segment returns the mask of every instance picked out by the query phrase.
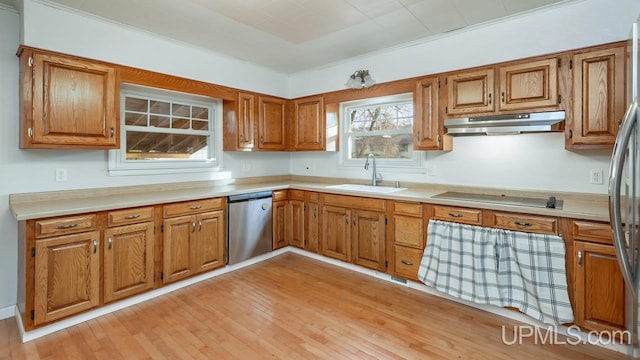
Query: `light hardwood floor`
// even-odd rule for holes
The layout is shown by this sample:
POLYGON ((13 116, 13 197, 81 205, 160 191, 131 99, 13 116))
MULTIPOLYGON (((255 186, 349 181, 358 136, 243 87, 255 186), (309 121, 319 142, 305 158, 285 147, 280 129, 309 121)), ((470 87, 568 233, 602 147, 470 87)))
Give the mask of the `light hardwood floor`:
POLYGON ((14 318, 0 321, 0 359, 132 359, 137 358, 170 359, 406 359, 624 359, 624 355, 593 346, 535 345, 530 337, 523 345, 506 346, 501 342, 501 326, 505 325, 511 331, 517 322, 404 287, 356 273, 295 254, 287 253, 255 265, 226 274, 21 345, 14 318))

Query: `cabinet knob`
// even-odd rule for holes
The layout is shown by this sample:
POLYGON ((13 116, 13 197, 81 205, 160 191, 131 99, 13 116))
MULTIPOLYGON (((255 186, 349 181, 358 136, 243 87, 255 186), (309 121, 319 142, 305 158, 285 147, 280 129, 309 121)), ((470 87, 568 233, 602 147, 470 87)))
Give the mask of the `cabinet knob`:
POLYGON ((488 104, 491 105, 492 103, 492 95, 490 92, 488 95, 488 104))
POLYGON ((115 134, 115 130, 113 126, 110 129, 110 137, 113 138, 114 138, 115 134))
POLYGON ((260 136, 260 144, 264 145, 262 144, 264 144, 264 140, 263 136, 260 136))
POLYGON ((97 251, 98 242, 95 238, 93 241, 93 253, 95 254, 97 251))
POLYGON ((345 218, 345 223, 348 224, 349 224, 349 220, 348 216, 345 215, 344 220, 345 218))
POLYGON ((200 220, 199 223, 199 231, 202 231, 202 220, 200 220))
POLYGON ((195 232, 196 227, 196 223, 194 220, 192 223, 192 233, 195 232))
POLYGON ((419 141, 420 141, 420 131, 417 131, 416 134, 416 140, 419 141))
POLYGON ((108 237, 108 241, 107 239, 108 245, 108 250, 111 250, 112 248, 112 237, 108 237))
POLYGON ((501 99, 502 103, 505 103, 505 94, 503 91, 501 94, 501 99))

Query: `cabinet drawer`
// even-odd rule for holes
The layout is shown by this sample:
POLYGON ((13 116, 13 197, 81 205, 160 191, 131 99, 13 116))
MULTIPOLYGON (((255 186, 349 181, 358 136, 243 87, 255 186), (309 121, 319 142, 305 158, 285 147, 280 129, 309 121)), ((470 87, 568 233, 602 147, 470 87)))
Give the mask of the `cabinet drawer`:
POLYGON ((42 220, 37 220, 35 223, 35 237, 39 238, 69 234, 77 233, 96 229, 96 214, 88 214, 84 215, 80 215, 58 218, 42 220))
POLYGON ((286 190, 278 190, 272 192, 272 200, 275 201, 286 200, 288 196, 288 191, 286 190))
POLYGON ((408 215, 422 216, 423 213, 422 208, 423 210, 422 204, 418 203, 395 202, 394 203, 394 213, 408 215))
POLYGON ((135 208, 113 211, 108 211, 108 226, 110 227, 120 225, 130 224, 149 221, 153 220, 153 207, 149 206, 150 207, 135 208))
POLYGON ((420 249, 424 249, 424 223, 423 218, 393 214, 394 238, 395 244, 412 247, 420 249))
POLYGON ((316 192, 307 192, 308 196, 308 201, 311 202, 315 202, 317 203, 319 198, 319 194, 316 192))
POLYGON ((324 204, 339 206, 343 207, 364 209, 367 210, 374 210, 385 211, 385 200, 372 198, 339 195, 327 194, 321 194, 321 202, 324 204))
POLYGON ((492 227, 527 232, 557 235, 558 232, 557 227, 557 219, 555 218, 526 215, 522 215, 503 213, 493 213, 491 224, 492 227))
POLYGON ((170 204, 164 205, 163 214, 164 218, 170 217, 199 213, 207 211, 215 210, 223 208, 223 198, 215 198, 213 199, 207 199, 177 203, 170 204))
POLYGON ((289 199, 292 200, 299 200, 304 201, 304 191, 302 190, 289 190, 289 199))
POLYGON ((583 240, 596 242, 606 244, 613 244, 613 242, 610 224, 608 223, 601 223, 582 221, 573 221, 573 236, 574 240, 583 240))
POLYGON ((395 245, 394 248, 394 273, 398 275, 409 279, 416 280, 418 279, 418 271, 421 259, 422 259, 423 251, 418 249, 395 245))
POLYGON ((482 225, 482 211, 478 209, 472 209, 455 207, 441 206, 433 206, 433 217, 442 220, 475 225, 482 225))

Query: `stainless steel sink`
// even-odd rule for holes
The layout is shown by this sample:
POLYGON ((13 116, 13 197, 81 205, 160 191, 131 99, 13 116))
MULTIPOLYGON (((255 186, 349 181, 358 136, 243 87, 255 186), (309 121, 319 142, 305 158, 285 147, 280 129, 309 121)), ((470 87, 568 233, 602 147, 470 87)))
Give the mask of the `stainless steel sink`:
POLYGON ((544 198, 534 198, 499 195, 495 195, 455 192, 446 192, 432 196, 432 198, 436 198, 467 201, 475 202, 494 203, 508 205, 532 207, 562 209, 563 204, 563 200, 558 200, 554 197, 544 198))
POLYGON ((385 194, 392 193, 408 189, 406 188, 400 188, 384 186, 377 186, 354 184, 341 184, 339 185, 333 185, 325 187, 328 189, 333 189, 353 191, 362 192, 374 193, 385 194))

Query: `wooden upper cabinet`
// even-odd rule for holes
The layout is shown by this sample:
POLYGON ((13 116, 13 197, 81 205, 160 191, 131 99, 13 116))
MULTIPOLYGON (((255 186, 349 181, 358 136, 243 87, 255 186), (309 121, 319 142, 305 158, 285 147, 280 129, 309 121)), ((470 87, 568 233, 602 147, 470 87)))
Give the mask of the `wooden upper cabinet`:
POLYGON ((414 114, 414 149, 419 150, 442 150, 442 142, 443 124, 439 121, 438 106, 438 81, 437 76, 423 79, 417 81, 414 100, 415 105, 414 114))
POLYGON ((492 112, 495 110, 495 103, 493 98, 494 86, 494 75, 495 71, 493 67, 492 68, 478 69, 467 71, 462 71, 450 74, 445 79, 448 91, 448 101, 445 112, 448 116, 473 113, 492 112))
POLYGON ((324 96, 314 96, 306 98, 293 100, 293 105, 294 111, 292 131, 292 144, 293 150, 325 150, 325 144, 324 137, 326 125, 325 124, 324 96))
POLYGON ((558 58, 554 57, 552 58, 505 65, 499 67, 500 94, 499 110, 512 110, 527 109, 543 107, 553 107, 558 105, 558 58))
POLYGON ((259 108, 258 113, 258 148, 265 150, 286 150, 287 144, 286 138, 287 130, 287 123, 286 100, 279 98, 264 96, 259 96, 258 104, 259 108))
POLYGON ((22 123, 21 148, 99 148, 104 149, 117 148, 119 144, 117 112, 117 89, 115 68, 109 65, 69 56, 39 51, 23 47, 19 54, 21 58, 21 113, 22 123))
POLYGON ((612 148, 618 131, 619 122, 624 115, 625 107, 625 45, 605 48, 577 53, 573 55, 573 114, 572 125, 565 131, 566 137, 566 147, 576 149, 599 148, 612 148))
POLYGON ((241 149, 250 149, 254 147, 255 113, 255 95, 248 93, 239 93, 238 97, 237 136, 237 147, 241 149))

